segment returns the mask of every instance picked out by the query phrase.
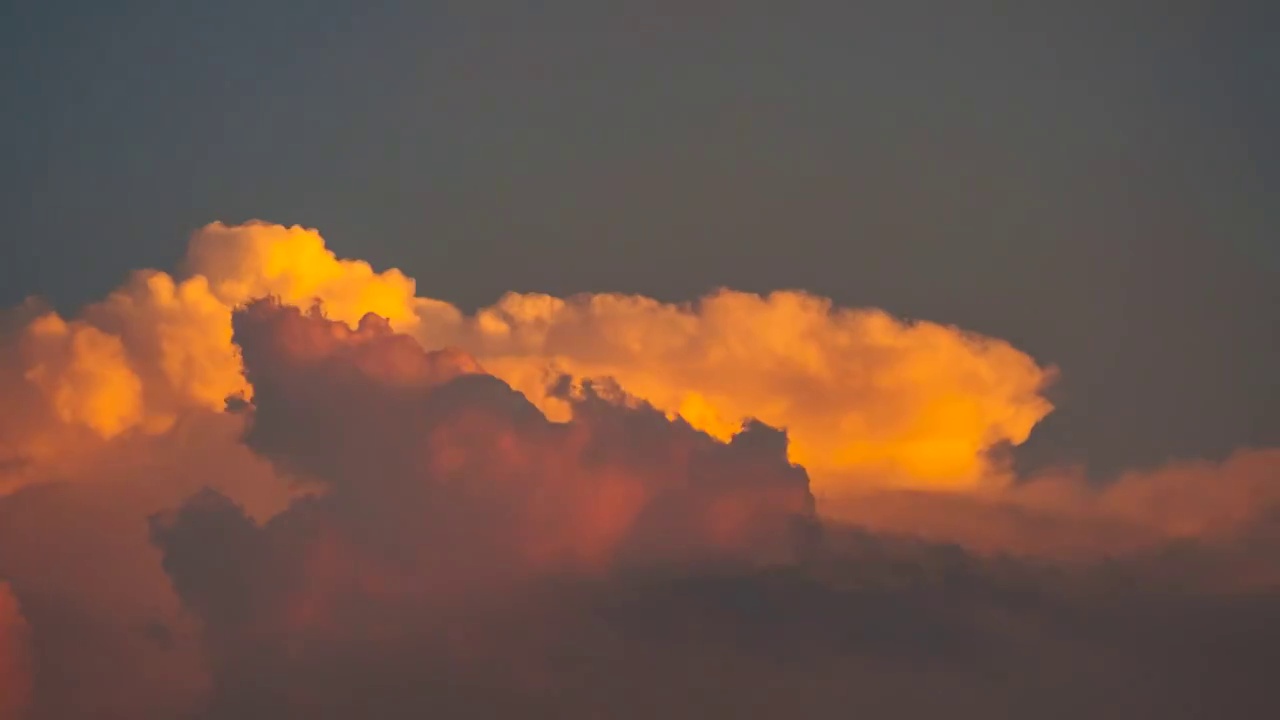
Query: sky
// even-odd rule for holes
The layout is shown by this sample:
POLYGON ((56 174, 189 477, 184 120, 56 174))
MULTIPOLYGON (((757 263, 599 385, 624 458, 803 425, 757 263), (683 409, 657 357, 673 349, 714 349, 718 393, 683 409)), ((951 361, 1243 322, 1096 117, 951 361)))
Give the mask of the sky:
POLYGON ((1269 35, 1277 14, 1263 2, 1096 3, 802 2, 341 2, 103 3, 0 2, 0 131, 10 150, 0 168, 0 309, 0 510, 0 720, 92 716, 204 717, 410 715, 428 707, 588 716, 635 694, 691 712, 840 715, 853 706, 878 716, 1107 716, 1099 710, 1215 718, 1260 699, 1261 669, 1275 657, 1280 447, 1280 51, 1269 35), (446 678, 431 686, 405 668, 429 666, 446 678), (144 671, 112 670, 124 656, 144 671))

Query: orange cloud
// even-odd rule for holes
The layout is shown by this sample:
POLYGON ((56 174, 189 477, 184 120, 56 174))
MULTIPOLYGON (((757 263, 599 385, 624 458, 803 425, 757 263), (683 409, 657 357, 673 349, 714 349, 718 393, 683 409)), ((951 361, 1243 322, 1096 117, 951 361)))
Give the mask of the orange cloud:
POLYGON ((0 427, 0 490, 30 481, 32 463, 57 462, 96 444, 130 432, 163 433, 184 413, 200 409, 221 410, 228 396, 250 396, 252 391, 244 379, 238 349, 232 344, 231 315, 233 308, 256 296, 271 295, 302 305, 323 298, 331 315, 353 322, 371 310, 400 321, 415 319, 412 308, 425 302, 413 298, 413 283, 395 271, 375 275, 365 262, 337 260, 314 231, 254 223, 232 229, 215 222, 192 237, 185 278, 153 270, 139 271, 104 300, 86 307, 77 318, 69 319, 31 305, 20 314, 6 338, 0 338, 0 380, 16 400, 0 427))
POLYGON ((931 323, 900 321, 879 310, 834 309, 830 301, 800 292, 776 292, 764 297, 724 290, 689 305, 668 305, 644 297, 603 294, 560 299, 541 295, 509 295, 467 320, 463 333, 447 336, 556 417, 565 412, 545 390, 547 373, 564 372, 576 377, 612 377, 628 392, 722 439, 731 436, 748 416, 788 430, 792 459, 810 470, 818 496, 840 495, 864 485, 962 490, 1001 479, 1003 469, 990 463, 988 450, 1000 443, 1020 444, 1052 407, 1039 393, 1054 375, 1005 342, 931 323))
MULTIPOLYGON (((232 312, 243 303, 264 295, 301 308, 321 300, 326 315, 353 328, 351 338, 380 337, 388 329, 408 333, 427 348, 456 347, 459 353, 424 355, 402 336, 395 351, 360 354, 365 371, 410 385, 457 362, 472 363, 465 372, 489 371, 521 392, 551 419, 568 420, 577 405, 557 387, 566 374, 578 385, 589 378, 611 378, 627 393, 722 440, 729 440, 749 416, 787 430, 789 459, 807 468, 817 500, 827 515, 886 527, 918 525, 918 531, 1008 547, 1047 535, 1045 528, 1085 523, 1114 545, 1204 532, 1242 521, 1270 490, 1255 468, 1246 487, 1214 480, 1247 471, 1239 458, 1223 468, 1189 465, 1125 477, 1101 492, 1067 473, 1020 484, 988 452, 996 444, 1022 442, 1051 406, 1039 393, 1055 374, 1003 341, 932 323, 900 321, 878 310, 845 309, 798 291, 762 296, 723 290, 690 304, 674 305, 638 296, 599 294, 565 298, 513 293, 470 316, 443 302, 415 296, 415 282, 398 271, 376 272, 365 262, 337 258, 315 230, 253 222, 238 226, 213 223, 193 235, 181 279, 156 270, 136 273, 122 287, 69 321, 33 305, 23 310, 0 350, 0 380, 13 408, 0 419, 0 493, 41 478, 78 477, 105 444, 132 434, 163 434, 188 412, 220 411, 227 396, 253 397, 238 348, 232 341, 232 312), (967 490, 963 497, 939 498, 934 490, 967 490)), ((296 352, 327 353, 344 338, 337 329, 312 338, 306 329, 290 339, 296 352)), ((624 482, 583 512, 622 513, 634 493, 624 482)), ((1053 542, 1086 543, 1085 534, 1073 531, 1053 542)))
POLYGON ((32 361, 24 377, 48 396, 56 417, 65 423, 85 425, 107 439, 140 422, 143 414, 142 383, 130 365, 120 338, 83 324, 69 325, 56 315, 45 315, 35 320, 26 329, 24 351, 32 361))
POLYGON ((194 277, 206 277, 212 295, 229 309, 266 296, 275 296, 285 303, 307 307, 317 300, 323 300, 328 317, 353 324, 369 312, 387 319, 398 328, 406 329, 417 321, 417 307, 424 302, 415 296, 415 282, 394 268, 377 274, 366 261, 338 259, 317 231, 296 226, 288 227, 255 221, 239 226, 229 226, 215 222, 197 231, 190 243, 185 268, 194 277))
POLYGON ((15 468, 30 476, 39 464, 59 464, 106 441, 133 433, 156 434, 168 430, 183 414, 199 410, 222 410, 228 395, 248 393, 236 349, 231 344, 230 311, 209 293, 205 279, 197 276, 177 283, 165 273, 150 271, 136 273, 126 284, 103 300, 84 309, 79 318, 66 320, 53 311, 30 310, 33 317, 8 338, 0 338, 0 382, 12 390, 12 401, 0 426, 0 448, 11 461, 10 484, 15 484, 15 468))
MULTIPOLYGON (((681 306, 629 295, 509 295, 472 315, 417 294, 411 278, 333 255, 315 230, 253 223, 196 232, 181 274, 144 271, 71 318, 31 302, 0 320, 0 704, 0 720, 21 702, 37 717, 248 717, 288 709, 326 718, 458 706, 506 716, 562 691, 596 712, 672 687, 675 707, 695 707, 713 685, 729 714, 853 708, 878 691, 883 713, 904 716, 901 699, 929 695, 919 714, 985 698, 990 715, 1009 714, 1009 672, 1017 676, 1031 715, 1065 676, 1104 694, 1133 680, 1205 678, 1237 653, 1218 627, 1271 648, 1280 527, 1280 449, 1243 450, 1222 462, 1181 462, 1092 485, 1070 470, 1020 480, 990 458, 992 446, 1021 442, 1051 407, 1040 393, 1054 373, 1005 342, 930 323, 901 321, 877 310, 843 309, 803 292, 717 293, 681 306), (1055 574, 980 556, 1004 553, 1057 562, 1055 574), (1160 639, 1185 633, 1207 652, 1190 657, 1160 639), (964 549, 898 541, 901 534, 964 549), (974 690, 975 675, 1002 681, 974 690), (815 496, 826 526, 813 527, 815 496), (1133 587, 1117 593, 1116 572, 1133 587)), ((549 717, 573 714, 547 700, 549 717)))
POLYGON ((354 325, 371 312, 430 347, 457 346, 521 392, 552 418, 565 420, 570 407, 548 387, 564 373, 578 380, 610 376, 628 393, 721 439, 729 439, 749 416, 789 431, 792 460, 808 467, 819 497, 839 496, 867 485, 939 489, 966 489, 1008 481, 1007 472, 989 459, 989 450, 1000 443, 1021 443, 1052 406, 1039 394, 1054 374, 1005 342, 931 323, 899 321, 881 311, 834 308, 830 301, 800 292, 779 292, 764 296, 722 290, 690 305, 668 305, 645 297, 603 294, 561 299, 538 294, 510 295, 469 317, 445 302, 415 296, 415 283, 395 269, 377 273, 365 262, 336 258, 315 230, 256 222, 238 226, 211 224, 193 235, 181 280, 159 271, 139 272, 119 290, 70 321, 49 313, 32 320, 23 331, 20 372, 42 405, 25 412, 53 418, 47 430, 0 438, 14 456, 53 456, 81 443, 64 438, 67 428, 83 428, 105 439, 129 432, 161 432, 190 408, 220 409, 227 395, 251 395, 230 332, 234 307, 266 295, 303 308, 322 300, 327 316, 354 325))

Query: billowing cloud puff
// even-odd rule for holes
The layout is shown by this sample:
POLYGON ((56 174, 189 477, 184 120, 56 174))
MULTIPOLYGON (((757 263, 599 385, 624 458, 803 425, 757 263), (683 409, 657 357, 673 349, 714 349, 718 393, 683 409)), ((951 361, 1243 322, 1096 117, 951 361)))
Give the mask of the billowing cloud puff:
POLYGON ((377 314, 403 329, 417 321, 416 309, 421 303, 415 296, 415 282, 394 268, 378 274, 364 261, 338 259, 315 230, 294 226, 289 228, 262 222, 252 222, 232 227, 213 222, 195 234, 190 243, 186 266, 192 277, 205 277, 212 296, 229 309, 259 298, 271 295, 293 305, 310 306, 315 300, 322 300, 330 317, 353 324, 368 313, 377 314))
POLYGON ((550 368, 579 377, 611 376, 632 394, 721 438, 731 437, 746 416, 786 429, 792 441, 792 459, 810 469, 818 495, 838 495, 862 485, 964 489, 1001 478, 1003 468, 992 466, 988 450, 1001 443, 1021 444, 1052 406, 1039 394, 1053 374, 1005 342, 929 322, 902 322, 879 310, 834 309, 830 301, 801 292, 778 292, 765 296, 723 290, 690 305, 667 305, 644 297, 607 294, 577 296, 566 300, 540 295, 508 295, 467 321, 467 333, 448 338, 477 354, 486 365, 554 414, 558 408, 540 387, 541 376, 550 368))
POLYGON ((93 438, 110 439, 128 432, 157 433, 166 431, 182 413, 200 409, 221 410, 229 396, 252 395, 244 378, 238 350, 232 343, 231 310, 251 298, 268 295, 307 305, 322 297, 335 318, 355 321, 371 310, 399 320, 413 317, 413 282, 395 271, 375 275, 365 262, 337 260, 314 231, 255 223, 232 229, 215 222, 192 237, 185 278, 153 270, 139 271, 103 301, 86 307, 78 317, 67 320, 32 303, 11 320, 0 342, 0 363, 6 376, 0 379, 19 401, 7 415, 23 419, 0 424, 0 472, 11 486, 18 484, 33 462, 57 460, 93 444, 93 438))
POLYGON ((198 276, 179 282, 162 272, 139 272, 105 300, 85 308, 80 317, 68 320, 31 302, 22 314, 31 318, 0 338, 0 379, 11 400, 0 426, 0 476, 11 486, 49 477, 49 472, 101 447, 101 443, 135 433, 154 434, 166 432, 183 414, 201 410, 221 411, 228 396, 249 393, 232 340, 229 310, 209 293, 205 278, 198 276))

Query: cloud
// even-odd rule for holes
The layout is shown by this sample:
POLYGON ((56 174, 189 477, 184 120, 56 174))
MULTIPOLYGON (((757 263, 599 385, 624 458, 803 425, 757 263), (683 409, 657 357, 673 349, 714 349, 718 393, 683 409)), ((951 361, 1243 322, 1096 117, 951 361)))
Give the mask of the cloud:
POLYGON ((314 231, 255 223, 231 229, 215 222, 192 237, 185 278, 154 270, 139 271, 104 300, 86 307, 76 318, 66 319, 34 302, 12 313, 0 338, 0 379, 17 399, 0 428, 0 473, 11 487, 24 483, 31 464, 58 460, 129 432, 162 434, 184 413, 197 409, 221 410, 229 396, 250 396, 237 349, 232 343, 231 311, 250 298, 268 294, 305 305, 324 297, 329 312, 340 319, 357 319, 371 310, 399 320, 413 315, 413 282, 394 271, 375 275, 364 262, 337 260, 314 231))
POLYGON ((195 234, 190 243, 186 265, 192 277, 205 277, 211 294, 225 307, 232 308, 265 296, 275 296, 287 303, 308 306, 315 300, 323 300, 329 317, 353 324, 369 312, 387 319, 399 327, 415 324, 419 306, 433 304, 415 297, 415 282, 394 268, 378 274, 364 261, 339 259, 328 249, 317 231, 296 226, 287 227, 256 221, 238 226, 211 223, 195 234))
POLYGON ((934 488, 968 488, 1000 476, 1003 469, 991 463, 989 450, 1002 443, 1021 444, 1052 406, 1039 394, 1054 375, 1005 342, 933 323, 900 321, 881 311, 834 308, 830 301, 801 292, 776 292, 766 296, 722 290, 689 305, 664 304, 645 297, 609 294, 583 295, 564 300, 542 295, 508 295, 464 322, 464 330, 447 338, 475 353, 484 363, 554 415, 560 410, 541 388, 541 378, 550 368, 579 377, 612 377, 631 393, 723 439, 731 435, 746 416, 786 429, 792 440, 792 458, 810 469, 819 495, 838 495, 864 484, 934 488))
POLYGON ((563 398, 575 409, 573 420, 559 424, 456 349, 427 352, 408 336, 394 333, 384 320, 369 315, 353 330, 341 323, 272 302, 255 302, 235 316, 236 337, 256 392, 246 445, 287 472, 316 480, 328 492, 316 505, 368 515, 345 520, 372 524, 360 533, 375 534, 406 513, 415 531, 447 533, 426 546, 454 546, 474 534, 478 545, 502 553, 505 563, 592 564, 621 552, 679 557, 702 548, 786 552, 792 520, 813 517, 813 501, 805 472, 787 461, 785 437, 768 427, 750 424, 725 444, 614 390, 598 390, 590 384, 563 398))
POLYGON ((783 435, 752 425, 726 445, 611 388, 560 389, 574 419, 556 424, 459 351, 427 352, 374 317, 350 327, 298 309, 260 301, 236 316, 235 328, 256 393, 247 444, 288 471, 316 478, 326 490, 260 525, 220 493, 204 493, 153 520, 153 535, 180 596, 203 619, 216 690, 209 707, 215 717, 258 717, 282 706, 317 717, 445 711, 510 712, 519 707, 551 717, 606 712, 613 716, 739 716, 747 712, 828 716, 858 708, 917 718, 957 705, 985 714, 1161 713, 1193 717, 1207 698, 1218 708, 1261 699, 1262 676, 1223 673, 1213 667, 1236 652, 1265 650, 1236 639, 1277 619, 1258 602, 1266 588, 1220 585, 1210 565, 1173 547, 1113 564, 1053 571, 940 546, 861 535, 830 524, 823 535, 801 533, 812 506, 804 473, 787 462, 783 435), (1179 677, 1198 678, 1198 697, 1162 685, 1179 677), (1186 654, 1168 634, 1177 632, 1207 654, 1186 654), (923 682, 933 697, 908 697, 923 682))
POLYGON ((509 295, 473 314, 418 295, 411 278, 333 255, 313 229, 213 224, 196 233, 180 275, 142 270, 102 301, 64 318, 34 300, 0 317, 0 322, 0 718, 151 717, 241 718, 457 715, 575 717, 1011 717, 1249 716, 1272 704, 1268 671, 1279 659, 1280 456, 1274 448, 1243 449, 1221 461, 1177 461, 1094 485, 1069 468, 1016 478, 991 449, 1021 442, 1050 407, 1041 394, 1054 373, 1003 341, 869 310, 843 309, 800 291, 757 295, 722 291, 683 306, 625 295, 509 295))
POLYGON ((70 321, 34 302, 21 309, 5 336, 0 336, 0 380, 11 400, 0 422, 0 490, 39 480, 101 448, 104 442, 134 434, 159 434, 167 431, 184 414, 200 410, 222 410, 228 396, 248 393, 237 352, 231 344, 230 311, 209 293, 205 278, 197 276, 177 283, 166 273, 147 271, 137 273, 123 286, 70 321))
POLYGON ((39 405, 28 412, 49 415, 46 431, 31 431, 10 455, 49 457, 82 442, 58 438, 67 428, 86 429, 105 439, 130 431, 160 432, 187 408, 220 409, 227 395, 251 395, 231 335, 231 312, 241 304, 266 295, 303 308, 322 300, 327 316, 353 325, 372 312, 428 347, 454 346, 468 353, 555 419, 565 419, 571 407, 549 389, 565 373, 578 380, 609 377, 632 395, 719 438, 728 439, 748 416, 789 431, 792 459, 810 469, 818 496, 841 495, 865 485, 959 489, 1008 481, 1008 472, 990 459, 993 446, 1021 443, 1052 406, 1039 394, 1054 374, 1005 342, 933 323, 900 321, 881 311, 834 308, 829 301, 801 292, 779 292, 764 296, 722 290, 689 305, 673 305, 638 296, 599 294, 562 299, 536 294, 511 294, 470 316, 445 302, 415 296, 415 283, 395 269, 377 273, 365 262, 336 258, 315 230, 256 222, 236 226, 213 223, 193 235, 182 279, 157 271, 138 272, 121 288, 71 321, 45 312, 20 331, 18 370, 39 405))
POLYGON ((1155 469, 1128 472, 1103 485, 1090 484, 1079 471, 1055 470, 991 492, 963 495, 875 490, 823 505, 824 513, 830 519, 853 523, 876 532, 900 534, 933 541, 960 543, 971 551, 1066 559, 1097 558, 1120 553, 1138 552, 1181 541, 1234 543, 1255 530, 1280 509, 1280 448, 1240 449, 1222 461, 1176 461, 1155 469))
POLYGON ((164 434, 116 438, 72 463, 62 463, 50 477, 0 499, 0 574, 20 601, 30 627, 31 664, 37 683, 30 718, 124 717, 176 717, 201 701, 209 687, 197 618, 184 609, 161 565, 162 555, 150 542, 147 517, 174 507, 207 486, 237 497, 251 515, 263 519, 276 515, 297 493, 292 483, 242 445, 243 417, 202 411, 183 417, 164 434))
MULTIPOLYGON (((475 609, 516 596, 537 579, 563 575, 597 577, 622 568, 675 567, 712 563, 738 567, 794 561, 812 538, 814 516, 806 474, 787 461, 785 437, 764 426, 749 426, 725 444, 618 393, 586 387, 565 398, 576 410, 568 423, 549 422, 534 405, 458 351, 428 352, 371 315, 355 328, 273 302, 255 302, 236 315, 234 326, 255 393, 246 444, 287 472, 316 480, 324 491, 259 525, 223 494, 207 491, 153 520, 153 534, 182 602, 201 616, 213 664, 218 712, 239 716, 311 696, 330 697, 314 673, 336 669, 298 666, 298 653, 346 648, 353 654, 327 658, 341 668, 351 658, 415 651, 414 637, 450 631, 446 622, 472 628, 475 609), (273 689, 262 688, 262 676, 281 677, 273 689)), ((483 634, 461 654, 506 652, 504 641, 483 634)))

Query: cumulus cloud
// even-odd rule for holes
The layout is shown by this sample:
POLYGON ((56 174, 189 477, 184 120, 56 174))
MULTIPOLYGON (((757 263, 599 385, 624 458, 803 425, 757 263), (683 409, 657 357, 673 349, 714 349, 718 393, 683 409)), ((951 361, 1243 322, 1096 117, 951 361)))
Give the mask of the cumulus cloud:
POLYGON ((795 291, 762 296, 722 290, 690 305, 673 305, 638 296, 599 294, 562 299, 538 294, 511 294, 470 316, 442 301, 415 296, 415 283, 395 269, 377 273, 365 262, 336 258, 315 230, 255 222, 239 226, 212 224, 193 235, 182 279, 157 271, 138 272, 125 286, 72 321, 45 313, 23 329, 21 370, 41 396, 40 403, 61 425, 86 428, 105 438, 131 430, 159 432, 186 408, 220 408, 227 395, 250 395, 231 336, 231 312, 241 304, 266 295, 303 308, 322 300, 328 317, 353 325, 372 312, 429 347, 453 346, 465 350, 554 419, 565 419, 570 407, 549 388, 566 373, 576 380, 611 377, 632 395, 719 438, 728 440, 749 416, 789 431, 792 460, 809 467, 819 496, 837 495, 869 483, 897 487, 962 488, 1007 481, 1007 473, 990 459, 993 446, 1022 443, 1051 406, 1040 393, 1054 374, 1005 342, 933 323, 900 321, 881 311, 834 308, 828 300, 795 291))
POLYGON ((1012 717, 1253 716, 1272 700, 1265 670, 1280 660, 1280 453, 1246 448, 1220 462, 1180 461, 1094 484, 1068 468, 1017 479, 991 449, 1021 442, 1051 407, 1041 393, 1055 372, 1003 341, 870 310, 843 309, 803 292, 717 293, 682 306, 628 295, 509 295, 473 314, 422 296, 403 273, 335 257, 315 230, 255 223, 201 228, 180 273, 139 271, 105 299, 65 318, 33 300, 0 319, 0 718, 154 717, 169 718, 504 716, 602 717, 1012 717))
POLYGON ((191 277, 204 277, 211 294, 228 309, 265 296, 273 296, 291 304, 309 305, 315 300, 323 300, 330 317, 351 323, 371 312, 399 326, 409 326, 416 322, 418 307, 432 303, 415 297, 415 282, 394 269, 379 273, 363 261, 338 259, 317 231, 296 226, 287 227, 261 222, 251 222, 237 227, 212 222, 191 238, 186 264, 191 277))
POLYGON ((999 478, 1003 469, 992 465, 989 450, 1000 443, 1020 444, 1052 406, 1039 394, 1054 374, 1005 342, 933 323, 900 321, 881 311, 834 308, 830 301, 800 292, 777 292, 764 296, 723 290, 684 307, 640 297, 605 294, 560 299, 538 295, 509 295, 467 320, 463 343, 498 373, 554 413, 554 405, 539 388, 537 374, 551 368, 580 377, 611 376, 632 393, 718 437, 728 438, 747 416, 787 429, 792 441, 792 458, 810 469, 819 495, 836 495, 863 484, 937 488, 966 488, 999 478))

